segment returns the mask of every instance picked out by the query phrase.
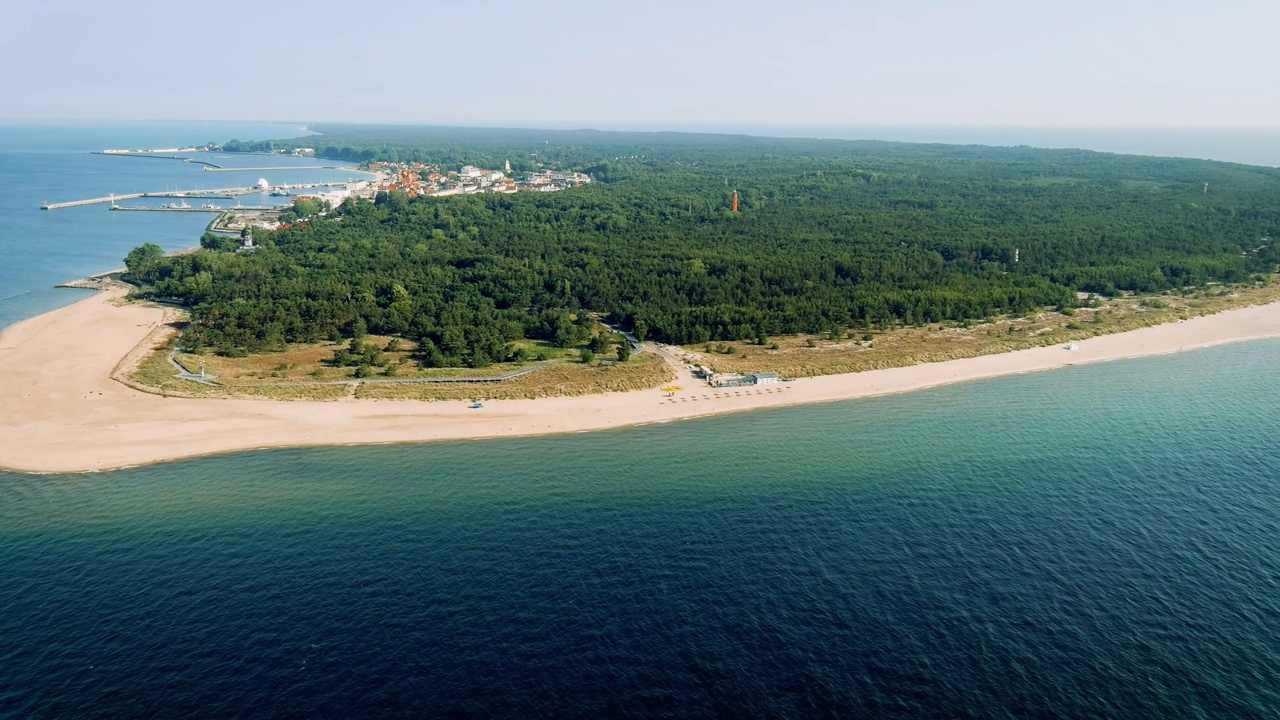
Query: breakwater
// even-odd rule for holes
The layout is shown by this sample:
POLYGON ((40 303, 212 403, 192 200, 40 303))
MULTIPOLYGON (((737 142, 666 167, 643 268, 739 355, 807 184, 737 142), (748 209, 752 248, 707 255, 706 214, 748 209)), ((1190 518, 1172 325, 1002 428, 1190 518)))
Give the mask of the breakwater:
POLYGON ((116 211, 168 212, 190 212, 223 213, 244 210, 260 211, 279 210, 282 206, 238 206, 234 208, 210 207, 158 207, 136 206, 113 206, 109 210, 116 211))
POLYGON ((339 170, 357 172, 365 172, 354 166, 335 166, 326 165, 322 166, 274 166, 252 167, 225 167, 217 166, 203 168, 207 172, 267 172, 292 171, 339 170))
POLYGON ((172 191, 113 194, 106 197, 101 197, 57 203, 43 203, 40 209, 51 210, 105 203, 142 198, 170 198, 209 197, 228 198, 262 191, 257 187, 232 188, 192 191, 172 191))
POLYGON ((185 156, 161 154, 142 151, 134 152, 112 151, 95 151, 90 154, 114 157, 147 158, 154 159, 176 160, 194 164, 205 165, 214 168, 221 168, 222 166, 211 162, 185 156))
MULTIPOLYGON (((43 203, 40 207, 45 210, 52 210, 142 198, 209 198, 222 199, 263 192, 265 188, 258 186, 202 190, 146 192, 139 193, 117 194, 101 197, 55 203, 43 203)), ((289 189, 305 190, 321 188, 346 187, 348 182, 321 182, 290 185, 289 189)))
POLYGON ((136 193, 132 194, 118 195, 57 203, 43 203, 40 207, 45 210, 51 210, 90 205, 144 197, 146 193, 136 193))

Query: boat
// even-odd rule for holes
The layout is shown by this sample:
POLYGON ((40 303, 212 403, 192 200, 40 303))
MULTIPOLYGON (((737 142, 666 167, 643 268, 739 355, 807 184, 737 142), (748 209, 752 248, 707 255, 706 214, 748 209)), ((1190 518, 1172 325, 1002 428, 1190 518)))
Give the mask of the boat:
POLYGON ((202 209, 211 210, 219 210, 222 208, 219 206, 211 203, 207 203, 202 205, 202 209))
POLYGON ((483 407, 483 404, 479 402, 475 402, 469 406, 471 410, 472 409, 478 409, 483 407))
POLYGON ((270 191, 269 196, 276 197, 290 197, 291 193, 286 190, 275 190, 271 192, 270 191))

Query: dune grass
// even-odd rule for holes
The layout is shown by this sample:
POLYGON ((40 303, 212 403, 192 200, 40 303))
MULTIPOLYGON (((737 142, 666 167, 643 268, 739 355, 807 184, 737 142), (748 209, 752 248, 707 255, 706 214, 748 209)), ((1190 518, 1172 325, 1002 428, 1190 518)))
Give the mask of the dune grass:
MULTIPOLYGON (((674 378, 672 367, 654 353, 635 355, 626 363, 600 362, 585 364, 573 360, 575 349, 552 349, 531 342, 529 350, 546 350, 555 362, 503 363, 481 369, 455 368, 422 369, 411 359, 412 343, 370 336, 365 341, 384 349, 386 364, 364 379, 353 378, 353 367, 331 367, 329 360, 346 342, 291 346, 284 351, 236 358, 179 354, 177 360, 194 372, 203 359, 207 373, 216 377, 216 387, 179 379, 166 359, 178 340, 175 328, 120 379, 146 392, 187 397, 238 397, 289 400, 338 400, 350 398, 397 400, 477 400, 570 396, 658 387, 674 378), (407 383, 402 380, 449 377, 492 377, 539 365, 545 366, 524 376, 497 383, 407 383)), ((719 342, 681 348, 687 360, 722 373, 772 372, 789 378, 864 371, 965 358, 1064 343, 1280 300, 1280 283, 1274 280, 1249 286, 1216 286, 1182 294, 1089 300, 1088 306, 1058 312, 1047 308, 1023 317, 1002 316, 975 323, 934 324, 885 330, 851 328, 837 338, 826 335, 770 337, 766 344, 719 342)))
POLYGON ((929 324, 916 327, 901 327, 885 331, 862 328, 851 328, 838 339, 825 335, 804 335, 769 338, 766 345, 751 343, 711 343, 681 348, 688 359, 722 373, 772 372, 784 376, 803 377, 863 371, 958 359, 1065 343, 1216 313, 1226 310, 1280 300, 1280 283, 1274 281, 1249 287, 1213 287, 1191 293, 1095 300, 1095 306, 1068 310, 1068 314, 1047 309, 1022 317, 1004 316, 974 323, 929 324))

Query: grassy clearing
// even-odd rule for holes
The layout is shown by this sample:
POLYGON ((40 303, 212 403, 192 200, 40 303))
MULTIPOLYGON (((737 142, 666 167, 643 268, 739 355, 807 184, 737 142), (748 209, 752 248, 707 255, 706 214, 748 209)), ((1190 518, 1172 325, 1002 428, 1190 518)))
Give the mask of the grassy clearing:
MULTIPOLYGON (((349 397, 385 399, 477 399, 532 398, 559 395, 578 395, 656 387, 674 376, 670 366, 655 355, 637 355, 626 363, 599 362, 588 365, 576 361, 555 363, 522 377, 499 383, 399 383, 386 381, 422 378, 499 376, 545 363, 503 363, 481 369, 455 368, 419 369, 409 356, 414 346, 401 341, 402 349, 384 353, 390 367, 397 367, 389 377, 383 368, 365 380, 352 379, 353 368, 339 368, 327 366, 335 350, 346 347, 346 342, 291 346, 286 352, 235 358, 180 353, 174 358, 190 371, 197 372, 203 360, 207 374, 215 377, 216 387, 179 379, 167 358, 177 342, 176 334, 150 352, 127 379, 136 388, 158 394, 188 397, 239 397, 290 400, 338 400, 349 397)), ((556 358, 577 358, 577 349, 555 349, 556 358)), ((369 337, 365 340, 384 348, 390 339, 369 337)), ((542 349, 544 344, 526 341, 531 349, 542 349)))
MULTIPOLYGON (((978 323, 904 327, 886 331, 851 329, 838 339, 825 335, 770 338, 768 344, 714 343, 683 348, 690 361, 710 366, 718 372, 769 372, 798 377, 862 371, 965 358, 1064 343, 1280 300, 1280 281, 1249 287, 1213 287, 1186 294, 1108 299, 1063 313, 1045 310, 1023 317, 1001 317, 978 323)), ((185 397, 247 397, 289 400, 337 400, 350 397, 378 399, 471 400, 548 397, 653 388, 669 382, 674 374, 665 361, 651 353, 633 356, 628 363, 559 362, 525 376, 500 383, 404 384, 378 381, 418 378, 499 376, 542 363, 503 363, 480 369, 458 368, 420 369, 411 358, 413 343, 399 341, 399 348, 383 351, 392 374, 380 367, 366 380, 353 379, 353 368, 328 365, 335 351, 346 347, 346 342, 291 346, 285 352, 233 358, 179 354, 177 360, 194 372, 204 360, 207 373, 218 377, 216 388, 178 379, 166 358, 176 342, 175 334, 159 343, 125 379, 128 384, 148 392, 185 397)), ((559 359, 578 358, 578 348, 561 349, 526 340, 530 351, 543 351, 559 359)), ((365 341, 385 349, 392 339, 371 336, 365 341)))
POLYGON ((130 380, 153 391, 165 392, 170 391, 179 392, 194 384, 179 380, 175 375, 175 370, 167 361, 167 357, 177 343, 176 335, 168 338, 166 342, 156 346, 142 360, 129 376, 130 380))
POLYGON ((742 373, 769 372, 798 377, 836 374, 951 360, 1070 342, 1220 312, 1225 310, 1280 300, 1280 284, 1274 281, 1254 287, 1210 288, 1185 296, 1179 294, 1099 300, 1096 307, 1077 308, 1069 315, 1047 310, 1019 318, 1005 316, 974 324, 938 324, 881 331, 854 328, 838 339, 826 335, 777 337, 764 346, 751 343, 713 343, 682 348, 693 363, 706 365, 718 372, 742 373))
MULTIPOLYGON (((356 367, 334 367, 331 363, 335 353, 348 347, 348 341, 291 345, 283 352, 258 354, 240 358, 233 358, 210 355, 199 356, 179 355, 178 360, 189 368, 198 368, 201 359, 205 361, 206 372, 217 376, 220 384, 237 387, 270 386, 285 383, 322 383, 356 379, 356 367)), ((371 366, 369 378, 418 379, 457 377, 496 377, 539 365, 546 361, 532 361, 521 363, 497 363, 484 368, 421 368, 411 355, 418 349, 411 341, 371 335, 364 339, 365 343, 380 350, 383 365, 371 366)), ((555 348, 544 342, 523 340, 513 344, 527 350, 532 357, 542 356, 552 359, 577 359, 577 349, 555 348)))
POLYGON ((359 398, 395 399, 452 399, 475 400, 533 398, 553 396, 570 396, 651 388, 658 386, 674 377, 673 369, 664 361, 652 353, 636 356, 626 363, 600 363, 589 365, 578 363, 557 364, 522 377, 500 383, 408 384, 362 383, 356 393, 359 398))

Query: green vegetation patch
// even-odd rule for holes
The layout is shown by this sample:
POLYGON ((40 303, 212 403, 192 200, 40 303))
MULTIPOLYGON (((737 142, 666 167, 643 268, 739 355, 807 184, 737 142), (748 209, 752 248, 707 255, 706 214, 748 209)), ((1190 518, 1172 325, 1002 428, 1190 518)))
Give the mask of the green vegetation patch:
POLYGON ((565 192, 411 198, 382 192, 374 201, 348 202, 306 225, 258 235, 260 250, 243 254, 214 247, 170 259, 144 245, 126 258, 130 276, 148 295, 178 299, 192 308, 184 349, 226 356, 282 351, 294 344, 336 343, 332 365, 355 377, 424 369, 516 367, 566 354, 589 362, 625 354, 617 337, 598 340, 600 318, 633 329, 636 335, 678 344, 755 342, 770 337, 968 322, 1082 305, 1079 294, 1157 293, 1211 283, 1241 283, 1273 272, 1280 261, 1280 170, 1195 160, 1123 156, 1081 151, 802 140, 671 134, 332 128, 320 153, 345 159, 414 160, 535 170, 549 167, 590 173, 598 182, 565 192), (408 349, 366 348, 365 336, 402 339, 408 349), (740 212, 729 210, 736 189, 740 212))

